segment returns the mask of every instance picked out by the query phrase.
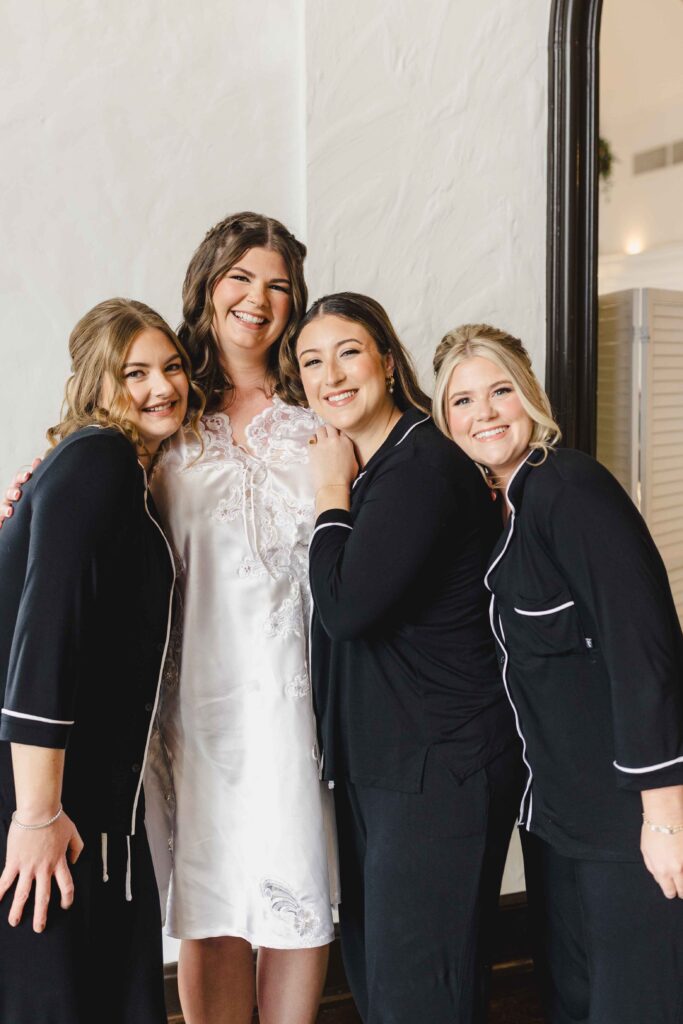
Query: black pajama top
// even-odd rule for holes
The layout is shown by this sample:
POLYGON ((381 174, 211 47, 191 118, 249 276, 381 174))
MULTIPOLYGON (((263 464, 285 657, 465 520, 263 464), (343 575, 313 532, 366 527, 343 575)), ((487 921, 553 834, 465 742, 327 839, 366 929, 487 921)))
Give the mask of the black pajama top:
POLYGON ((156 521, 143 470, 129 441, 115 430, 86 427, 63 440, 34 473, 12 518, 4 523, 0 536, 0 745, 0 856, 4 862, 9 821, 15 806, 10 743, 66 749, 62 804, 86 843, 80 860, 72 869, 76 893, 72 909, 60 910, 55 884, 45 933, 32 933, 32 899, 17 929, 6 923, 14 886, 0 904, 0 1021, 49 1021, 53 1024, 91 1024, 95 1020, 121 1024, 162 1023, 164 1016, 159 903, 145 834, 142 779, 168 634, 174 571, 170 550, 156 521))

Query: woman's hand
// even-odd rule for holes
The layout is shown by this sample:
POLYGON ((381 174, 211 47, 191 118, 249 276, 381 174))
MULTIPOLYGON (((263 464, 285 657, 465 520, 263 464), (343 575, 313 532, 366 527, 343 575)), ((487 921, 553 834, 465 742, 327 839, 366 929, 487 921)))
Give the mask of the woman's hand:
POLYGON ((9 828, 5 866, 0 879, 0 901, 17 879, 16 887, 8 918, 11 927, 18 925, 34 884, 35 890, 33 928, 34 932, 42 932, 46 924, 53 876, 61 893, 61 908, 66 909, 72 905, 74 896, 74 884, 67 862, 67 854, 71 863, 75 863, 83 848, 83 842, 72 820, 63 812, 55 823, 43 829, 31 830, 22 829, 13 824, 9 828))
POLYGON ((677 896, 683 899, 683 833, 668 835, 652 832, 647 826, 643 826, 641 842, 641 850, 645 864, 667 898, 672 899, 677 896))
POLYGON ((332 426, 324 425, 315 433, 315 444, 311 438, 309 453, 316 496, 316 515, 330 508, 350 508, 349 494, 351 485, 358 472, 358 464, 351 439, 332 426))
POLYGON ((20 500, 22 492, 21 488, 30 478, 33 472, 40 464, 42 460, 36 457, 33 461, 30 469, 21 471, 16 474, 12 483, 5 493, 5 502, 0 504, 0 530, 4 521, 12 516, 13 512, 13 503, 20 500))
MULTIPOLYGON (((641 835, 641 850, 646 867, 653 876, 668 899, 683 898, 683 831, 672 835, 651 830, 648 824, 644 823, 641 835)), ((683 824, 683 785, 651 790, 646 790, 641 793, 645 820, 662 825, 674 825, 683 824)))

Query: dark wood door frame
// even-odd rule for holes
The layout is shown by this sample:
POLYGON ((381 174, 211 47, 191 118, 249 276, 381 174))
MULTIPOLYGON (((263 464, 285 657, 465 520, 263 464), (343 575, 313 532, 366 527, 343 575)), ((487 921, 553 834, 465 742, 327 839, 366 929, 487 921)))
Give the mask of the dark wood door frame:
POLYGON ((596 429, 597 318, 597 232, 598 178, 597 155, 599 98, 599 35, 602 0, 553 0, 549 36, 548 200, 547 211, 547 322, 546 387, 567 444, 595 455, 596 429))

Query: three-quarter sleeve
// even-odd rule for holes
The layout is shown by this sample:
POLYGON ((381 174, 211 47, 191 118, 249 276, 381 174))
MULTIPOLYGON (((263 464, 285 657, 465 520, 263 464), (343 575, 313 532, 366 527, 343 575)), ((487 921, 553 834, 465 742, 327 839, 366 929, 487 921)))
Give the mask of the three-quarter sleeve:
POLYGON ((405 596, 420 575, 448 523, 455 524, 457 504, 453 487, 438 468, 416 458, 411 451, 407 457, 393 460, 375 476, 354 516, 342 509, 329 510, 318 517, 310 546, 310 570, 311 586, 317 612, 328 635, 337 640, 349 640, 366 634, 379 624, 405 596))
POLYGON ((575 597, 594 619, 597 636, 590 639, 604 660, 609 675, 615 750, 614 765, 619 786, 633 791, 683 784, 683 640, 664 564, 642 518, 622 488, 602 466, 595 462, 580 481, 566 480, 537 528, 548 537, 551 554, 564 574, 575 597))
MULTIPOLYGON (((31 517, 27 564, 10 652, 4 704, 0 718, 0 740, 57 748, 65 747, 74 722, 78 687, 86 684, 80 652, 88 629, 89 613, 99 587, 106 583, 98 578, 97 555, 103 545, 116 544, 127 519, 131 500, 142 486, 136 461, 126 439, 104 433, 81 438, 51 456, 31 496, 31 517)), ((97 673, 96 664, 88 670, 97 673)))

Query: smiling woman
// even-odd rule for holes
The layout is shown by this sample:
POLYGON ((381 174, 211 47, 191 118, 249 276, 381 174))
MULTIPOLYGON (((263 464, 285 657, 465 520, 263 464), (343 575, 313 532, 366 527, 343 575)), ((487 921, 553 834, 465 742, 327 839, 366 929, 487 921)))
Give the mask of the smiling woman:
POLYGON ((5 523, 0 542, 0 684, 3 699, 0 726, 0 889, 0 1020, 7 1021, 51 1020, 57 1024, 161 1024, 165 1022, 158 899, 145 829, 142 781, 169 630, 174 568, 169 548, 156 518, 143 467, 186 419, 190 395, 189 428, 195 427, 203 403, 189 382, 189 361, 173 332, 157 313, 140 303, 114 298, 95 307, 74 327, 69 346, 74 370, 67 385, 63 420, 48 433, 54 447, 35 472, 13 517, 5 523))
MULTIPOLYGON (((489 633, 483 571, 500 523, 475 466, 436 431, 410 360, 382 306, 367 296, 342 292, 317 301, 305 316, 296 344, 301 387, 310 406, 325 421, 311 450, 317 516, 310 548, 310 575, 315 608, 312 624, 312 675, 320 738, 322 777, 335 788, 342 889, 340 920, 345 967, 356 1003, 365 1024, 473 1021, 482 991, 477 953, 487 949, 520 782, 521 760, 489 633)), ((285 365, 293 366, 292 350, 284 353, 285 365)))
POLYGON ((442 429, 504 489, 505 530, 490 559, 485 584, 491 593, 490 620, 498 645, 505 684, 523 740, 528 777, 518 817, 524 831, 527 890, 540 930, 536 945, 547 957, 550 971, 547 998, 550 1019, 615 1024, 680 1024, 683 1001, 683 674, 683 638, 664 566, 645 524, 629 497, 605 468, 581 451, 554 448, 560 434, 522 342, 503 331, 482 324, 463 326, 447 334, 436 351, 436 417, 442 429))
POLYGON ((170 779, 158 772, 163 793, 156 806, 174 809, 162 846, 173 845, 173 871, 168 910, 168 931, 181 940, 179 987, 185 1019, 196 1024, 248 1024, 257 995, 252 946, 260 947, 257 959, 259 1020, 314 1024, 333 930, 330 904, 337 901, 336 851, 330 834, 331 793, 321 784, 314 756, 315 734, 307 660, 309 605, 307 548, 314 511, 307 442, 319 424, 312 411, 297 407, 290 385, 279 375, 279 349, 291 337, 305 309, 304 247, 279 221, 248 212, 227 217, 209 232, 190 261, 183 290, 184 320, 179 332, 192 354, 196 375, 208 394, 208 409, 200 428, 204 449, 190 431, 181 432, 156 468, 151 484, 180 565, 177 626, 165 675, 158 766, 170 768, 170 779))
POLYGON ((532 371, 529 359, 520 342, 503 331, 485 324, 462 326, 446 334, 435 352, 434 368, 437 375, 433 404, 434 421, 446 435, 451 437, 480 465, 489 472, 489 484, 503 489, 512 473, 527 450, 539 448, 545 452, 560 440, 560 430, 553 418, 549 402, 532 371))
POLYGON ((102 388, 101 405, 110 412, 116 400, 127 420, 137 431, 144 446, 144 452, 139 456, 148 464, 156 453, 160 443, 176 431, 183 422, 189 390, 188 376, 177 348, 159 328, 148 328, 140 333, 130 345, 122 368, 123 382, 118 382, 107 373, 102 388), (124 382, 127 394, 120 393, 124 382))

